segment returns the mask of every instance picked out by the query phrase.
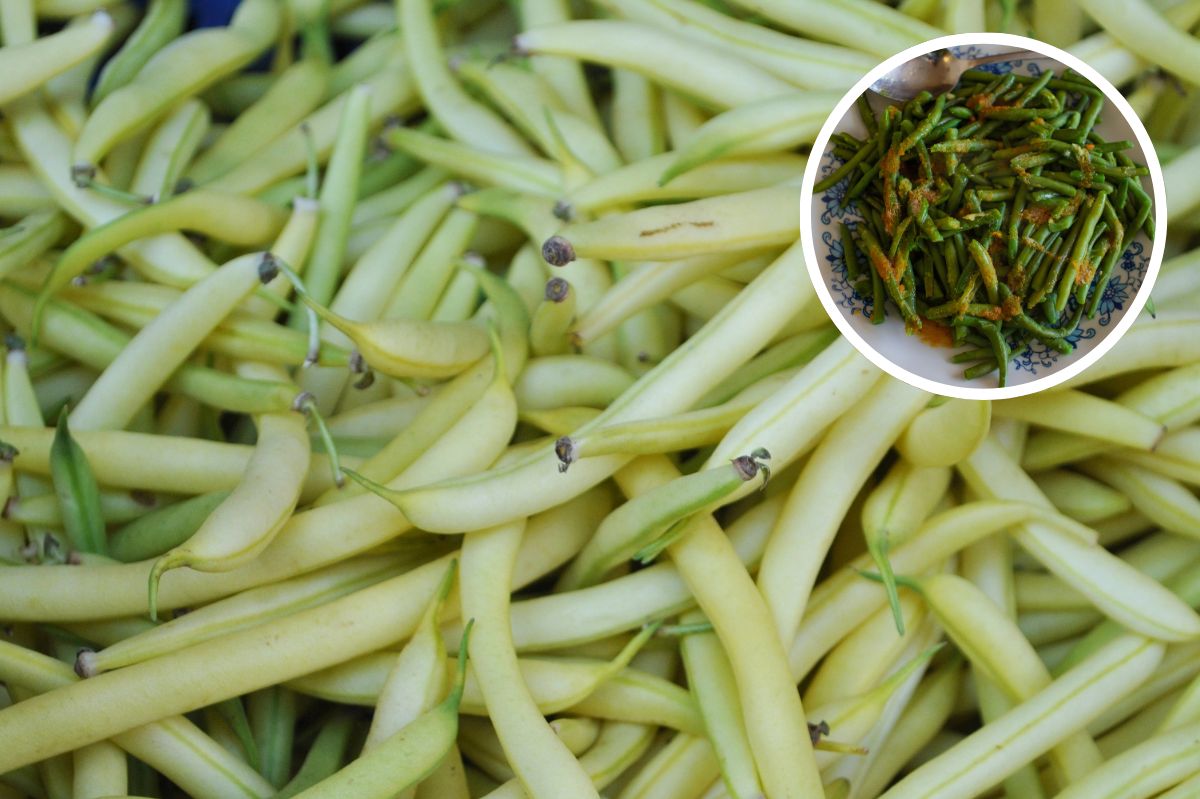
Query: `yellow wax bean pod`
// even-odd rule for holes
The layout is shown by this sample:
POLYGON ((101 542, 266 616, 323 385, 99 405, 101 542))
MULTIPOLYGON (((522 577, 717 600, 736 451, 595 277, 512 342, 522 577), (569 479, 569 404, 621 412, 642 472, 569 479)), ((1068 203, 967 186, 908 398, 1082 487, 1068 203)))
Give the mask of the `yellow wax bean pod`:
MULTIPOLYGON (((655 736, 653 726, 623 722, 609 722, 604 724, 595 744, 580 756, 579 761, 597 789, 603 789, 612 783, 640 758, 649 748, 655 736)), ((519 780, 513 779, 496 788, 485 795, 485 799, 525 799, 528 795, 524 790, 519 780)), ((425 799, 419 791, 418 797, 425 799)))
POLYGON ((533 355, 538 356, 562 354, 569 349, 571 343, 568 337, 568 330, 574 320, 576 301, 576 294, 567 280, 556 276, 547 282, 543 301, 535 310, 531 318, 530 345, 533 355))
MULTIPOLYGON (((1197 381, 1200 376, 1200 363, 1164 371, 1147 379, 1120 394, 1116 399, 1118 403, 1163 424, 1169 431, 1200 421, 1200 392, 1197 381)), ((1029 469, 1043 469, 1075 461, 1113 449, 1104 442, 1054 431, 1045 431, 1030 437, 1022 463, 1029 469)))
POLYGON ((397 0, 397 22, 400 29, 406 60, 413 74, 415 84, 430 113, 451 136, 474 148, 511 155, 531 156, 533 152, 525 142, 503 119, 468 95, 461 87, 447 68, 430 0, 397 0))
MULTIPOLYGON (((1164 697, 1174 697, 1175 691, 1182 688, 1200 672, 1200 668, 1197 664, 1197 656, 1200 652, 1200 644, 1189 643, 1171 647, 1167 651, 1155 674, 1122 699, 1111 706, 1089 724, 1088 731, 1098 734, 1110 731, 1119 724, 1139 726, 1144 718, 1158 716, 1154 709, 1154 704, 1164 697)), ((1109 735, 1119 735, 1117 731, 1109 735)))
POLYGON ((149 136, 144 147, 144 151, 129 186, 130 192, 149 198, 150 202, 158 202, 176 193, 184 169, 191 160, 209 128, 211 120, 207 106, 194 98, 183 103, 164 120, 149 136))
POLYGON ((1193 724, 1157 735, 1115 756, 1056 795, 1056 799, 1113 799, 1120 797, 1146 799, 1174 786, 1196 774, 1200 768, 1196 764, 1200 758, 1200 724, 1193 724))
MULTIPOLYGON (((284 179, 304 171, 309 161, 310 152, 315 152, 318 161, 326 160, 333 147, 344 107, 353 88, 326 103, 236 167, 205 185, 211 189, 243 194, 256 194, 284 179)), ((417 109, 416 96, 409 73, 398 56, 384 68, 360 85, 367 87, 371 97, 369 127, 374 129, 391 114, 407 114, 417 109)))
POLYGON ((254 452, 237 487, 209 516, 205 522, 185 544, 171 550, 156 560, 149 579, 149 607, 152 620, 157 616, 157 588, 163 572, 183 566, 204 571, 228 571, 249 562, 271 542, 295 509, 309 465, 310 448, 304 415, 300 412, 286 412, 279 414, 264 414, 258 418, 259 433, 254 452))
POLYGON ((71 224, 61 212, 51 209, 43 209, 32 213, 22 219, 9 234, 0 239, 0 275, 6 275, 21 269, 51 249, 71 227, 71 224))
POLYGON ((58 260, 43 286, 35 316, 35 329, 45 303, 56 292, 101 258, 138 239, 172 229, 179 230, 186 229, 212 236, 232 244, 251 246, 267 244, 280 232, 286 218, 280 210, 255 199, 200 190, 195 190, 126 214, 106 224, 93 229, 73 243, 58 260))
MULTIPOLYGON (((731 428, 706 461, 710 466, 757 441, 769 442, 774 454, 776 469, 784 468, 816 444, 818 435, 815 429, 819 424, 822 428, 843 412, 849 402, 867 394, 877 380, 877 373, 844 342, 837 342, 822 348, 818 340, 819 354, 793 375, 781 389, 751 410, 731 428)), ((737 494, 743 496, 749 491, 744 487, 737 494)))
POLYGON ((984 440, 990 428, 992 403, 949 398, 938 404, 932 404, 918 413, 896 442, 897 451, 912 464, 925 467, 952 466, 965 458, 984 440))
MULTIPOLYGON (((627 666, 628 661, 650 636, 643 634, 631 640, 612 661, 578 657, 543 657, 518 659, 519 672, 539 710, 545 715, 573 712, 592 717, 646 722, 698 733, 704 728, 691 696, 684 690, 664 679, 627 666)), ((290 681, 289 686, 305 694, 334 701, 368 707, 376 706, 389 673, 396 660, 396 652, 369 654, 290 681)), ((489 712, 475 669, 468 670, 461 710, 466 715, 487 716, 489 712)))
POLYGON ((862 528, 868 551, 871 555, 887 589, 898 632, 903 636, 904 624, 895 583, 888 557, 889 548, 905 541, 930 514, 948 489, 953 472, 947 466, 915 467, 901 460, 892 468, 884 479, 867 497, 862 508, 862 528))
POLYGON ((1059 510, 1080 522, 1089 523, 1112 517, 1130 510, 1133 506, 1129 497, 1097 480, 1065 469, 1057 469, 1039 473, 1038 480, 1039 487, 1059 510))
POLYGON ((931 659, 944 645, 936 644, 915 655, 876 686, 860 694, 835 700, 827 704, 809 708, 811 717, 818 720, 816 733, 827 733, 837 744, 837 748, 822 749, 820 740, 816 740, 816 759, 821 769, 826 770, 847 754, 866 754, 864 750, 854 748, 882 718, 889 703, 897 693, 915 689, 931 659))
MULTIPOLYGON (((530 58, 532 69, 551 85, 570 111, 598 128, 602 125, 581 64, 573 59, 550 56, 530 58)), ((569 3, 564 0, 532 0, 521 5, 518 10, 521 30, 565 22, 572 18, 573 11, 569 3)))
POLYGON ((1165 530, 1193 538, 1200 537, 1200 500, 1186 487, 1169 477, 1160 475, 1136 465, 1107 458, 1095 458, 1078 465, 1085 473, 1104 481, 1126 495, 1136 508, 1165 530))
POLYGON ((721 774, 713 748, 706 737, 681 733, 676 735, 646 762, 628 782, 619 795, 623 799, 662 799, 675 796, 695 796, 721 774))
POLYGON ((613 90, 610 127, 613 140, 622 157, 629 162, 636 162, 661 153, 665 147, 665 125, 661 111, 661 95, 650 79, 636 71, 614 66, 612 70, 613 90))
POLYGON ((392 127, 383 134, 388 146, 407 152, 424 162, 486 185, 495 185, 543 196, 556 197, 562 191, 563 179, 561 169, 556 163, 531 155, 511 155, 476 149, 409 128, 392 127))
POLYGON ((993 404, 992 411, 998 417, 1010 418, 1106 441, 1125 447, 1152 451, 1165 432, 1163 425, 1120 404, 1079 391, 1068 390, 1048 393, 1035 399, 1027 397, 1000 401, 993 404))
POLYGON ((745 252, 723 252, 702 256, 694 256, 664 263, 654 262, 634 265, 614 286, 580 316, 571 331, 572 340, 581 344, 587 344, 615 329, 626 320, 662 301, 674 299, 679 290, 738 264, 749 262, 761 267, 773 261, 773 253, 755 257, 745 252))
MULTIPOLYGON (((561 221, 555 214, 556 204, 550 199, 499 188, 488 188, 466 194, 459 199, 458 207, 486 216, 496 217, 517 226, 534 242, 540 242, 553 235, 561 226, 561 221)), ((580 259, 563 267, 558 275, 567 280, 578 295, 576 305, 581 310, 585 310, 602 301, 613 282, 610 270, 606 264, 590 259, 580 259)), ((542 297, 546 278, 543 263, 527 248, 523 248, 513 260, 511 270, 528 267, 537 276, 538 298, 542 297)), ((586 352, 603 357, 612 357, 605 352, 588 347, 586 352)), ((510 271, 508 282, 516 286, 521 280, 510 271)))
POLYGON ((929 796, 931 791, 939 791, 946 796, 969 796, 985 789, 1044 752, 1118 700, 1151 674, 1162 657, 1163 646, 1137 636, 1126 636, 1115 641, 1008 713, 977 731, 912 772, 885 792, 886 799, 906 799, 929 796))
MULTIPOLYGON (((599 639, 633 629, 653 619, 665 617, 689 608, 694 602, 677 569, 670 563, 661 563, 586 589, 515 602, 512 608, 514 642, 520 652, 540 651, 599 639)), ((781 502, 771 501, 762 504, 730 526, 728 533, 740 560, 752 568, 760 556, 770 525, 778 515, 781 502)))
POLYGON ((106 646, 98 651, 82 650, 76 656, 75 667, 78 673, 91 676, 166 654, 186 646, 237 630, 263 623, 340 597, 391 578, 445 554, 445 546, 412 543, 393 555, 353 558, 299 577, 244 591, 106 646))
POLYGON ((203 90, 248 64, 273 42, 280 24, 280 11, 278 5, 268 0, 254 0, 239 6, 228 28, 196 31, 186 34, 151 57, 130 83, 112 92, 99 103, 89 117, 74 147, 72 170, 80 174, 89 174, 99 162, 116 144, 148 126, 172 105, 203 90))
POLYGON ((695 199, 751 190, 784 183, 795 183, 801 179, 807 163, 806 157, 782 153, 731 157, 707 162, 661 185, 659 178, 678 156, 675 152, 666 152, 615 169, 606 171, 580 186, 572 189, 564 202, 572 212, 592 212, 611 209, 630 203, 695 199))
POLYGON ((332 776, 297 795, 306 799, 346 797, 348 790, 356 796, 386 799, 415 785, 435 770, 446 753, 453 745, 458 732, 458 715, 466 669, 467 634, 460 648, 455 679, 447 697, 435 707, 332 776))
MULTIPOLYGON (((321 184, 318 198, 321 208, 313 243, 306 267, 307 289, 320 304, 328 303, 333 296, 340 272, 354 203, 357 197, 370 122, 370 113, 373 102, 370 89, 363 83, 349 90, 338 125, 337 134, 321 184)), ((288 322, 292 326, 303 330, 311 321, 296 313, 288 322)), ((324 406, 327 398, 317 396, 318 401, 324 406)))
POLYGON ((220 321, 257 286, 274 278, 277 268, 273 258, 262 253, 255 253, 232 260, 183 294, 180 299, 135 336, 100 376, 72 413, 72 423, 78 430, 92 430, 124 427, 143 404, 147 402, 220 321))
POLYGON ((384 67, 394 56, 400 43, 399 33, 394 30, 372 35, 339 60, 333 63, 329 73, 325 97, 334 97, 366 79, 384 67))
MULTIPOLYGON (((668 547, 669 554, 719 637, 729 657, 747 723, 747 730, 763 786, 770 795, 805 796, 820 787, 816 763, 811 757, 811 739, 804 712, 780 651, 778 638, 772 634, 769 613, 727 536, 709 514, 698 514, 685 523, 681 533, 668 547)), ((665 457, 644 457, 641 474, 631 474, 630 491, 644 493, 679 477, 679 470, 665 457)))
POLYGON ((0 49, 0 72, 6 76, 0 93, 0 103, 5 103, 36 90, 52 78, 91 56, 105 46, 114 30, 114 19, 103 10, 95 12, 84 24, 69 26, 61 31, 24 44, 8 44, 0 49))
POLYGON ((1200 359, 1200 317, 1193 313, 1161 312, 1157 318, 1139 320, 1112 349, 1101 363, 1066 382, 1065 387, 1074 387, 1099 381, 1109 377, 1143 369, 1188 366, 1200 359))
MULTIPOLYGON (((946 633, 972 664, 1015 703, 1025 702, 1051 684, 1051 675, 1033 647, 1009 617, 981 590, 969 581, 952 574, 936 574, 916 582, 921 592, 946 633)), ((1081 767, 1092 769, 1103 759, 1086 732, 1080 731, 1069 736, 1055 746, 1049 755, 1052 762, 1065 779, 1078 779, 1081 767)))
MULTIPOLYGON (((257 799, 272 795, 272 787, 242 759, 230 753, 183 716, 165 718, 114 736, 113 742, 154 768, 197 799, 218 799, 223 796, 257 799)), ((50 692, 79 680, 69 666, 56 659, 5 641, 0 644, 0 670, 6 683, 39 693, 50 692)))
POLYGON ((918 751, 933 739, 951 715, 962 680, 963 672, 960 658, 936 669, 924 678, 887 738, 885 745, 872 750, 876 756, 857 787, 860 796, 876 796, 885 788, 918 751))
POLYGON ((444 322, 419 319, 390 319, 359 323, 345 318, 320 305, 305 294, 302 299, 325 321, 347 336, 369 366, 391 377, 444 378, 463 372, 488 352, 488 333, 480 326, 470 322, 444 322))
POLYGON ((602 0, 603 5, 624 17, 678 32, 695 41, 732 53, 795 85, 811 88, 849 88, 872 67, 872 58, 854 50, 799 38, 729 16, 693 0, 651 0, 645 4, 625 0, 602 0))
MULTIPOLYGON (((164 383, 167 388, 219 408, 249 413, 270 411, 289 408, 294 398, 294 386, 270 380, 250 380, 206 367, 184 363, 164 383)), ((56 351, 71 353, 76 360, 96 370, 103 370, 116 359, 130 340, 130 336, 82 309, 52 300, 46 306, 43 335, 45 346, 56 351)), ((0 286, 0 308, 7 319, 23 331, 30 330, 36 298, 35 293, 4 281, 0 286)))
POLYGON ((698 107, 689 101, 683 98, 677 93, 668 91, 664 93, 662 98, 664 123, 666 128, 668 142, 671 148, 675 148, 679 146, 699 128, 707 120, 707 115, 698 107))
POLYGON ((463 554, 462 613, 465 618, 475 618, 483 635, 474 639, 474 659, 477 678, 509 763, 533 799, 548 799, 565 794, 582 799, 599 796, 579 763, 548 726, 521 678, 512 642, 508 608, 512 569, 526 523, 521 520, 470 534, 464 541, 463 554))
POLYGON ((810 458, 789 495, 788 502, 769 543, 758 576, 758 584, 773 614, 781 639, 787 641, 794 637, 816 576, 816 570, 863 479, 875 466, 904 427, 928 400, 928 395, 888 377, 879 379, 863 398, 839 418, 810 458))
MULTIPOLYGON (((527 318, 520 300, 505 282, 481 269, 476 275, 494 305, 499 343, 490 360, 481 360, 453 380, 439 394, 438 398, 408 427, 363 466, 363 476, 371 480, 390 480, 402 471, 410 469, 417 475, 416 465, 439 438, 452 428, 461 430, 461 436, 478 435, 480 425, 492 424, 483 440, 492 441, 503 435, 500 447, 507 443, 516 420, 516 402, 509 382, 525 361, 527 318), (498 418, 505 420, 501 425, 494 424, 498 418)), ((351 496, 361 492, 358 486, 349 486, 341 493, 351 496)), ((480 449, 477 441, 473 452, 491 451, 480 449)))
MULTIPOLYGON (((28 164, 54 196, 62 209, 86 226, 92 227, 104 224, 129 211, 128 205, 75 185, 60 165, 70 162, 71 139, 57 126, 39 103, 21 100, 11 106, 7 113, 14 136, 28 164)), ((122 256, 157 282, 184 287, 189 286, 212 271, 216 265, 179 234, 167 233, 129 244, 123 249, 122 256)))
MULTIPOLYGON (((889 608, 877 612, 847 635, 826 657, 812 678, 803 696, 805 707, 814 708, 870 690, 882 680, 904 654, 915 636, 911 634, 895 635, 889 608)), ((907 592, 899 599, 906 630, 916 632, 926 617, 926 606, 914 592, 907 592)))
MULTIPOLYGON (((233 357, 289 365, 301 362, 309 355, 309 342, 304 333, 292 330, 268 320, 249 315, 241 311, 234 311, 207 337, 202 346, 233 357)), ((156 284, 121 281, 108 281, 77 288, 68 288, 63 293, 63 298, 82 308, 107 317, 135 329, 144 327, 183 293, 177 290, 156 284)), ((322 341, 316 363, 327 366, 345 366, 349 358, 349 350, 322 341)))
POLYGON ((906 15, 893 8, 861 0, 844 0, 834 8, 813 0, 734 0, 734 5, 750 10, 778 23, 787 29, 798 31, 820 40, 832 42, 883 57, 889 56, 906 48, 942 34, 941 30, 906 15))
POLYGON ((1156 473, 1194 486, 1200 484, 1200 459, 1197 455, 1200 451, 1200 428, 1194 426, 1170 433, 1165 436, 1153 453, 1126 451, 1115 453, 1115 457, 1156 473))
POLYGON ((400 281, 381 315, 386 318, 429 319, 459 266, 477 270, 484 265, 483 260, 473 253, 464 253, 472 235, 476 231, 479 220, 475 213, 455 207, 448 213, 400 281))
POLYGON ((841 95, 835 92, 798 92, 793 89, 786 94, 761 98, 753 102, 741 103, 704 123, 693 136, 678 147, 657 178, 660 185, 666 185, 687 172, 720 157, 759 155, 791 149, 801 144, 812 142, 828 114, 841 95))
POLYGON ((286 132, 316 109, 324 97, 329 78, 329 66, 319 59, 306 58, 291 66, 275 79, 263 98, 239 115, 186 170, 187 177, 198 184, 205 184, 223 175, 249 159, 258 151, 286 132))
MULTIPOLYGON (((283 228, 269 250, 283 262, 298 270, 304 270, 311 250, 319 220, 320 205, 316 200, 306 197, 295 197, 292 202, 292 210, 283 228)), ((245 300, 243 307, 249 314, 273 320, 278 313, 278 304, 265 296, 256 295, 245 300)), ((262 290, 279 298, 287 298, 292 288, 291 282, 285 274, 279 274, 262 290)))
MULTIPOLYGON (((1186 640, 1200 634, 1200 619, 1193 610, 1155 580, 1146 576, 1095 544, 1089 544, 1036 523, 1026 523, 1014 529, 1015 540, 1064 581, 1089 597, 1098 609, 1136 631, 1170 641, 1186 640)), ((1033 482, 1005 453, 993 437, 989 437, 958 469, 972 490, 983 497, 1017 499, 1041 505, 1049 504, 1033 482)))
POLYGON ((776 246, 793 242, 798 232, 798 222, 793 211, 800 190, 796 187, 773 187, 673 205, 655 206, 592 221, 570 224, 542 244, 542 256, 549 264, 561 267, 579 257, 643 260, 670 260, 712 252, 776 246))
POLYGON ((186 19, 187 8, 184 0, 152 0, 147 6, 146 13, 120 49, 107 60, 97 77, 91 100, 93 107, 113 91, 130 82, 145 63, 158 51, 181 33, 186 19))
MULTIPOLYGON (((725 403, 700 410, 686 412, 670 417, 657 417, 621 424, 610 425, 580 436, 569 436, 556 445, 556 455, 565 467, 579 458, 618 453, 637 454, 663 453, 719 443, 733 426, 753 408, 768 398, 792 377, 792 373, 785 372, 769 376, 753 384, 725 403)), ((578 423, 570 423, 577 409, 563 408, 564 432, 570 432, 592 420, 597 413, 593 410, 578 414, 578 423)), ((550 422, 556 429, 543 428, 552 433, 558 432, 554 410, 542 412, 526 412, 526 419, 535 423, 550 422)))
MULTIPOLYGON (((769 342, 794 310, 794 296, 811 290, 811 282, 805 279, 798 245, 792 247, 756 279, 711 323, 691 337, 689 345, 679 350, 629 388, 582 432, 611 423, 672 413, 695 404, 697 398, 769 342)), ((424 530, 451 532, 483 528, 493 519, 528 515, 546 509, 591 487, 625 463, 628 457, 610 456, 582 460, 566 475, 558 475, 552 444, 521 459, 473 477, 404 492, 398 498, 407 517, 424 530), (528 485, 542 486, 538 493, 525 490, 528 485)))
POLYGON ((129 789, 128 778, 128 764, 125 752, 109 741, 88 746, 74 753, 73 760, 74 771, 72 785, 74 796, 78 799, 97 799, 101 797, 116 795, 129 789))
POLYGON ((545 54, 560 55, 632 70, 709 106, 721 109, 793 91, 791 85, 737 56, 724 51, 700 51, 686 38, 670 31, 638 23, 614 20, 579 20, 525 31, 514 37, 513 47, 519 54, 530 55, 545 54))
POLYGON ((529 359, 513 387, 521 409, 537 410, 572 405, 603 407, 613 402, 636 381, 623 367, 602 358, 580 354, 552 355, 529 359))
MULTIPOLYGON (((930 518, 910 540, 893 551, 890 558, 894 569, 901 573, 918 574, 934 567, 963 548, 1006 527, 1033 519, 1059 526, 1075 536, 1087 535, 1087 529, 1050 509, 1023 503, 990 501, 969 503, 939 513, 930 518)), ((864 554, 818 586, 813 593, 801 627, 790 648, 790 656, 793 673, 799 681, 843 636, 888 602, 882 587, 862 579, 856 570, 869 569, 873 565, 869 554, 864 554)))
POLYGON ((52 195, 30 170, 27 166, 17 164, 5 163, 0 165, 0 215, 7 217, 23 216, 37 211, 54 209, 55 205, 52 195))
POLYGON ((446 651, 438 625, 443 605, 453 587, 457 569, 457 561, 452 561, 441 584, 427 608, 415 633, 397 657, 381 689, 369 730, 363 745, 364 752, 374 748, 431 708, 445 691, 446 677, 445 663, 446 651))
MULTIPOLYGON (((680 647, 690 686, 704 720, 706 732, 719 765, 721 774, 732 798, 751 797, 762 794, 746 732, 731 666, 715 634, 711 632, 698 632, 682 636, 680 647)), ((680 617, 683 625, 705 623, 704 616, 696 611, 680 617)))
POLYGON ((535 73, 514 65, 467 60, 458 66, 458 73, 467 81, 480 89, 541 149, 564 167, 585 176, 609 171, 620 166, 623 160, 602 129, 566 110, 565 104, 547 83, 535 73))

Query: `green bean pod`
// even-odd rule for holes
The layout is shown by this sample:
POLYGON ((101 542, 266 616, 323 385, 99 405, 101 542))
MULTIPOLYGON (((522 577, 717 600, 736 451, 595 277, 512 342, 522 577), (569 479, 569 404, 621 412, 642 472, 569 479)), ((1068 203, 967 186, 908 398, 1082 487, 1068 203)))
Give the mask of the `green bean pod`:
MULTIPOLYGON (((706 469, 694 475, 682 477, 631 500, 609 515, 560 579, 559 587, 568 590, 583 588, 601 581, 606 573, 617 565, 651 546, 673 524, 703 510, 709 510, 744 483, 754 479, 770 456, 763 451, 741 456, 727 466, 706 469)), ((635 461, 628 469, 636 470, 639 463, 635 461)), ((623 473, 618 472, 616 477, 620 482, 623 473)))
POLYGON ((71 437, 65 406, 59 416, 56 433, 50 452, 50 470, 62 514, 62 519, 70 544, 79 551, 105 554, 107 550, 105 523, 100 510, 98 489, 94 473, 81 446, 71 437))

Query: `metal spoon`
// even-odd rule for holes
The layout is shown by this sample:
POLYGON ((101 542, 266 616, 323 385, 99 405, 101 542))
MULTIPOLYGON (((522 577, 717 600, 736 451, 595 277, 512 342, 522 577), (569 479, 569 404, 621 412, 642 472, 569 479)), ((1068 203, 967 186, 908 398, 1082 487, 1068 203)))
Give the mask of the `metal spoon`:
POLYGON ((870 86, 870 90, 888 99, 906 102, 925 90, 935 95, 952 89, 958 82, 964 72, 980 65, 1014 60, 1029 57, 1036 57, 1040 54, 1025 50, 1019 50, 970 59, 958 59, 947 48, 931 52, 928 57, 914 58, 885 75, 870 86))

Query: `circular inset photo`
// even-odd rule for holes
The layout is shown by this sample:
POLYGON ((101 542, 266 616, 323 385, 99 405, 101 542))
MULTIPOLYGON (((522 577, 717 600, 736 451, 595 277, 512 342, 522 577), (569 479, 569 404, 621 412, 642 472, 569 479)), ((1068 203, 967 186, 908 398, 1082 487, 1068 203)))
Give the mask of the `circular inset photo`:
POLYGON ((1121 94, 1086 63, 1043 42, 1018 36, 980 33, 941 37, 892 57, 869 73, 838 104, 816 140, 805 175, 801 204, 801 227, 808 268, 822 302, 841 332, 881 369, 929 392, 966 399, 1001 399, 1029 394, 1061 383, 1096 362, 1130 326, 1146 302, 1163 254, 1166 203, 1161 168, 1143 125, 1121 94))

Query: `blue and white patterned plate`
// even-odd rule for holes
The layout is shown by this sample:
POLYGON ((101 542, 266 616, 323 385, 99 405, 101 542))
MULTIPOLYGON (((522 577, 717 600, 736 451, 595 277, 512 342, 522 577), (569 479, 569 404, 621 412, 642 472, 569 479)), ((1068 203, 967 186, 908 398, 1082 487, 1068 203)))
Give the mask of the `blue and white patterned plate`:
MULTIPOLYGON (((862 219, 854 202, 844 209, 840 204, 848 186, 845 180, 827 191, 813 195, 811 206, 811 239, 823 284, 830 293, 822 300, 832 315, 834 307, 861 341, 887 362, 900 368, 887 370, 911 383, 913 375, 948 389, 940 393, 983 398, 978 390, 989 389, 988 398, 1026 394, 1042 388, 1059 380, 1045 380, 1084 358, 1114 332, 1131 307, 1151 269, 1151 242, 1143 231, 1123 255, 1105 289, 1096 317, 1085 320, 1068 338, 1076 350, 1064 356, 1037 342, 1014 355, 1008 367, 1007 389, 999 390, 996 373, 973 381, 962 377, 963 366, 949 361, 956 350, 933 346, 916 336, 906 335, 899 313, 889 306, 887 320, 882 326, 870 323, 872 301, 857 294, 848 279, 837 224, 844 221, 852 228, 862 219)), ((1131 140, 1135 145, 1128 154, 1138 163, 1150 163, 1133 128, 1115 104, 1107 101, 1095 129, 1107 140, 1131 140)), ((1053 57, 1041 56, 986 65, 983 69, 999 74, 1010 72, 1036 76, 1049 67, 1060 74, 1065 66, 1053 57)), ((867 134, 853 103, 829 133, 847 132, 860 139, 867 134)), ((1016 48, 987 44, 949 47, 958 57, 968 58, 1010 51, 1016 48)), ((842 164, 826 141, 811 187, 842 164)), ((879 110, 884 102, 879 96, 869 95, 872 106, 879 110)), ((1142 183, 1153 196, 1151 178, 1156 170, 1153 166, 1150 175, 1142 183)), ((941 46, 935 42, 926 43, 933 49, 941 46)), ((871 358, 885 368, 879 358, 871 358)), ((1144 299, 1135 304, 1138 311, 1144 299)))

